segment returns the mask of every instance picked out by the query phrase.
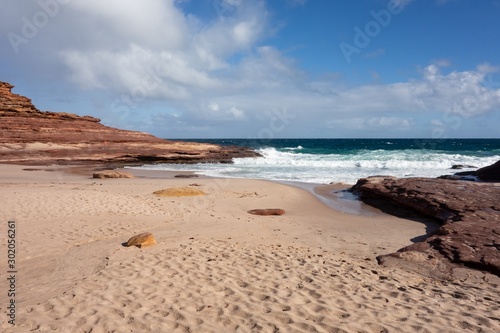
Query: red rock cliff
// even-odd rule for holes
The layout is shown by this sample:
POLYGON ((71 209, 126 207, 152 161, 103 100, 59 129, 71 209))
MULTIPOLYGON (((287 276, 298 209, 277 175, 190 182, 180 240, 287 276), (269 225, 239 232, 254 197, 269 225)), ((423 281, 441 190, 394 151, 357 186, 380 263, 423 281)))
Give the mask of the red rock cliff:
POLYGON ((254 151, 238 147, 222 147, 218 145, 164 140, 143 132, 121 130, 100 124, 100 119, 89 116, 79 116, 74 114, 62 112, 43 112, 37 109, 28 98, 11 92, 13 85, 0 81, 0 163, 37 164, 57 163, 62 164, 77 164, 86 162, 97 163, 116 163, 133 164, 162 162, 171 163, 223 162, 230 163, 233 157, 258 156, 254 151))

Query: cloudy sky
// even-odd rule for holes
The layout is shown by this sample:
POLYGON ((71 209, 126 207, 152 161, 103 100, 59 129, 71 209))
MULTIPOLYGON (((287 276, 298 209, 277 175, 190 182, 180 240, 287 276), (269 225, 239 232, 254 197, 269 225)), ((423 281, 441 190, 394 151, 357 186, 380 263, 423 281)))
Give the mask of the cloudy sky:
POLYGON ((500 0, 142 0, 1 0, 0 23, 0 80, 15 84, 14 92, 29 96, 39 109, 70 112, 99 117, 105 125, 150 132, 164 138, 230 138, 409 137, 434 138, 467 137, 500 137, 500 0))

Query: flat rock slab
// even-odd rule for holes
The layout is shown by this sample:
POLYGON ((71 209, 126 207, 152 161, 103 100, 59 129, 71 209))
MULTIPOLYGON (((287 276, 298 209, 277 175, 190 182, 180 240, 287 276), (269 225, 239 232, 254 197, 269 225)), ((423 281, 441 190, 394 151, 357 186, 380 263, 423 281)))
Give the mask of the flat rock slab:
POLYGON ((134 178, 134 176, 128 172, 111 170, 104 170, 106 171, 101 171, 93 173, 93 178, 101 179, 108 178, 134 178))
POLYGON ((126 244, 127 247, 134 246, 141 248, 156 245, 157 243, 152 233, 148 232, 146 232, 134 236, 129 239, 126 244))
MULTIPOLYGON (((413 251, 426 253, 429 258, 442 258, 450 262, 492 273, 500 277, 500 187, 492 183, 479 183, 441 179, 417 178, 369 177, 358 181, 352 190, 359 195, 361 200, 376 207, 383 202, 413 210, 423 215, 440 221, 442 225, 439 230, 426 239, 403 248, 388 256, 403 259, 402 252, 413 251)), ((378 262, 384 262, 385 258, 381 255, 378 262)), ((385 211, 391 211, 385 207, 385 211)))
POLYGON ((279 216, 285 214, 285 210, 281 209, 252 209, 254 210, 250 210, 247 212, 253 215, 268 216, 279 216))
POLYGON ((173 177, 175 178, 196 178, 200 176, 196 174, 195 174, 178 174, 173 177))
POLYGON ((190 187, 178 187, 176 188, 170 188, 157 191, 153 192, 155 195, 160 196, 172 197, 191 196, 199 196, 206 195, 206 193, 202 190, 190 187))

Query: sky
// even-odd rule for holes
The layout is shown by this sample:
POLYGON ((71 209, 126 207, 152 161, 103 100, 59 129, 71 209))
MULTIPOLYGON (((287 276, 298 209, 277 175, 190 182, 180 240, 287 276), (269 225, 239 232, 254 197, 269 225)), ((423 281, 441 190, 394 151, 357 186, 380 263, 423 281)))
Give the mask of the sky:
POLYGON ((1 0, 0 23, 0 80, 14 84, 13 92, 28 96, 40 110, 71 112, 100 118, 103 124, 120 128, 143 131, 165 138, 428 138, 439 140, 449 138, 500 138, 500 0, 142 0, 1 0))

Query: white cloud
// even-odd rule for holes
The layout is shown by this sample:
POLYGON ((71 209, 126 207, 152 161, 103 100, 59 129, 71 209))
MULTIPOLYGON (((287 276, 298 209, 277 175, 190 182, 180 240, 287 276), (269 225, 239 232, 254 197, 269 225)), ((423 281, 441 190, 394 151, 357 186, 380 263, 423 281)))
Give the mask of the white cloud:
POLYGON ((454 71, 446 75, 442 74, 436 65, 430 65, 423 70, 423 79, 420 81, 408 83, 407 86, 414 88, 413 92, 413 96, 426 110, 434 110, 449 113, 458 114, 466 118, 472 116, 480 115, 496 109, 500 106, 500 90, 489 89, 483 85, 487 74, 493 67, 486 65, 480 65, 476 71, 466 71, 460 72, 454 71))
POLYGON ((212 103, 209 105, 209 109, 213 111, 219 111, 220 109, 219 105, 216 103, 212 103))
POLYGON ((77 1, 69 4, 82 17, 91 22, 99 22, 96 26, 88 26, 83 35, 100 36, 92 47, 75 45, 68 47, 57 45, 62 62, 70 69, 72 80, 86 88, 105 88, 121 92, 132 92, 147 77, 152 74, 162 83, 146 91, 148 97, 163 97, 169 99, 183 99, 191 97, 196 89, 210 89, 220 87, 221 83, 215 71, 228 70, 231 66, 227 60, 242 51, 249 50, 264 33, 266 13, 263 6, 244 6, 239 3, 234 4, 243 7, 236 12, 234 17, 203 25, 195 19, 184 16, 172 1, 155 0, 147 3, 140 3, 130 0, 105 2, 94 0, 85 2, 77 1), (136 15, 139 10, 142 15, 136 15))
POLYGON ((229 113, 236 119, 243 119, 245 118, 245 114, 244 111, 234 106, 230 108, 229 113))
POLYGON ((120 46, 135 43, 152 49, 179 47, 185 42, 187 29, 184 16, 175 6, 174 0, 150 0, 145 2, 130 0, 87 0, 83 1, 71 1, 66 5, 83 19, 87 20, 86 31, 81 33, 85 35, 91 35, 112 44, 96 45, 101 47, 120 46))
POLYGON ((437 119, 432 119, 431 121, 431 125, 436 126, 442 126, 444 125, 442 121, 437 119))
POLYGON ((253 32, 256 24, 256 22, 241 22, 234 26, 232 30, 233 38, 237 45, 240 45, 244 47, 251 44, 255 35, 254 34, 253 32))
MULTIPOLYGON (((296 118, 287 125, 286 131, 299 132, 304 129, 317 127, 337 128, 386 133, 402 133, 411 129, 415 122, 411 115, 425 113, 451 113, 466 118, 484 114, 500 108, 500 90, 487 89, 482 84, 487 73, 492 72, 492 66, 482 65, 476 70, 443 74, 438 66, 430 65, 421 71, 421 79, 387 85, 375 84, 346 89, 335 80, 316 81, 308 79, 306 75, 295 67, 293 60, 286 58, 275 47, 261 46, 234 65, 228 65, 227 69, 210 71, 178 55, 167 53, 156 55, 139 50, 128 52, 137 56, 123 57, 127 60, 119 61, 120 57, 114 57, 114 63, 128 63, 125 67, 115 67, 110 59, 107 69, 117 79, 113 84, 116 89, 121 88, 124 93, 131 94, 143 79, 144 69, 157 63, 161 64, 157 73, 160 83, 147 92, 147 96, 163 99, 166 103, 176 101, 176 107, 180 110, 182 123, 176 127, 196 128, 215 134, 209 130, 228 122, 247 120, 245 131, 255 135, 269 124, 271 117, 267 114, 274 109, 287 108, 296 118), (193 127, 193 123, 211 122, 202 126, 193 127), (132 64, 144 66, 135 68, 132 64)), ((84 62, 80 62, 80 69, 85 69, 84 62)), ((81 75, 90 75, 88 71, 84 71, 81 75)))
POLYGON ((478 73, 479 72, 485 74, 496 73, 500 72, 500 66, 493 66, 487 63, 484 63, 477 66, 478 73))

